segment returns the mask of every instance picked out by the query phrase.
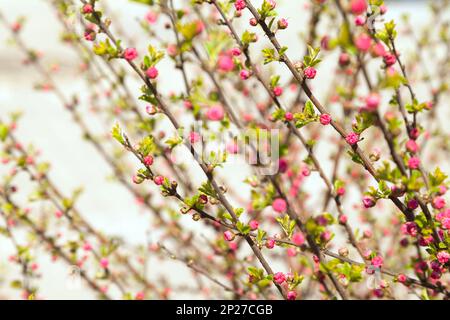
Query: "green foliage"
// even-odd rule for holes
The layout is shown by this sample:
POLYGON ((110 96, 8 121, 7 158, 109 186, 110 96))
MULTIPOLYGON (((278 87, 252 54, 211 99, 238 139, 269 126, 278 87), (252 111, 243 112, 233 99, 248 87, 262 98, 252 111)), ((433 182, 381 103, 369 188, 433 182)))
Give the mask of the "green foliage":
POLYGON ((358 134, 359 134, 363 133, 366 129, 370 128, 374 123, 376 119, 376 117, 374 113, 368 112, 361 112, 356 115, 356 122, 352 127, 354 132, 358 134))
POLYGON ((313 67, 320 63, 323 60, 319 59, 318 60, 319 51, 320 53, 320 48, 314 48, 309 45, 308 46, 308 55, 305 56, 303 60, 303 63, 304 67, 313 67))
POLYGON ((116 123, 113 127, 111 131, 112 137, 121 144, 124 145, 125 143, 125 138, 123 132, 118 123, 116 123))
POLYGON ((297 128, 301 128, 309 123, 317 121, 319 119, 319 115, 317 114, 316 114, 313 103, 309 100, 305 103, 305 106, 302 112, 296 113, 294 115, 294 119, 296 120, 295 125, 297 128))
POLYGON ((148 55, 144 56, 143 64, 145 69, 147 69, 151 67, 154 67, 158 62, 164 58, 164 52, 156 49, 154 46, 150 45, 148 47, 148 55))
POLYGON ((294 220, 290 220, 289 216, 287 215, 283 216, 285 217, 277 217, 276 220, 279 223, 287 237, 289 237, 289 239, 292 235, 296 224, 294 220))

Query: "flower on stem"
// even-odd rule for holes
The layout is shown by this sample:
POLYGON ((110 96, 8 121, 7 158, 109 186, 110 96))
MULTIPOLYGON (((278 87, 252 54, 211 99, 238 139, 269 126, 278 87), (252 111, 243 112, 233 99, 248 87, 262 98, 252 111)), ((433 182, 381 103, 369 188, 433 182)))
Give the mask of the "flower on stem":
POLYGON ((153 164, 154 160, 152 156, 150 155, 148 155, 144 157, 143 161, 146 166, 151 166, 153 164))
POLYGON ((370 208, 375 206, 376 202, 374 198, 370 196, 364 196, 362 200, 363 204, 365 208, 370 208))
POLYGON ((296 300, 297 295, 296 291, 289 291, 287 294, 287 299, 290 300, 296 300))
POLYGON ((126 60, 131 61, 137 58, 138 57, 138 53, 136 49, 134 48, 129 48, 125 49, 123 56, 126 60))
POLYGON ((255 230, 258 229, 259 225, 258 221, 254 220, 251 220, 249 223, 249 225, 251 229, 251 230, 255 230))
POLYGON ((317 73, 317 70, 313 67, 308 67, 306 68, 305 68, 304 72, 304 76, 308 79, 314 79, 317 73))
POLYGON ((395 55, 389 52, 384 54, 383 59, 387 67, 394 65, 395 64, 397 60, 395 55))
POLYGON ((298 246, 300 246, 304 244, 305 243, 305 239, 304 235, 300 232, 297 232, 292 235, 292 242, 298 246))
POLYGON ((321 114, 319 120, 322 125, 329 125, 331 123, 332 119, 330 115, 323 113, 325 114, 321 114))
POLYGON ((411 157, 408 161, 408 167, 411 169, 418 169, 420 166, 420 159, 417 157, 411 157))
POLYGON ((235 234, 229 230, 228 230, 223 233, 223 235, 225 240, 228 241, 233 241, 235 238, 235 234))
POLYGON ((283 92, 283 91, 282 87, 278 86, 277 86, 273 88, 273 94, 277 97, 281 96, 283 92))
POLYGON ((157 185, 162 185, 164 181, 164 177, 160 175, 159 175, 155 177, 154 178, 154 183, 157 185))
POLYGON ((147 69, 146 72, 147 77, 151 79, 155 79, 157 78, 159 73, 157 68, 155 67, 151 67, 147 69))
POLYGON ((240 71, 240 78, 243 80, 247 80, 250 76, 250 72, 248 70, 244 69, 240 71))
POLYGON ((236 2, 234 4, 236 10, 239 11, 240 11, 246 8, 246 4, 244 0, 236 0, 236 2))
POLYGON ((350 132, 346 137, 345 140, 346 138, 347 143, 351 144, 349 145, 354 145, 358 143, 360 139, 358 134, 354 132, 350 132))
POLYGON ((280 272, 278 272, 274 274, 273 278, 276 284, 280 285, 286 281, 286 277, 284 273, 280 272))
POLYGON ((85 4, 82 8, 82 13, 85 14, 89 14, 93 13, 94 10, 92 5, 90 4, 85 4))
POLYGON ((287 19, 283 18, 282 17, 279 21, 278 19, 277 26, 278 24, 278 29, 283 30, 287 28, 288 27, 288 23, 287 19))

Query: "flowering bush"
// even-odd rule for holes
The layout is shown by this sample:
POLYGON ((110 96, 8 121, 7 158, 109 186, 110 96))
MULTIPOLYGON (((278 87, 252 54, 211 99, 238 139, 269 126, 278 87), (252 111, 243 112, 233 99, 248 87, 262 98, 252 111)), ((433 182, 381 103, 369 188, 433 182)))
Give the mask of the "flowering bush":
MULTIPOLYGON (((86 90, 71 97, 54 77, 55 68, 49 68, 38 48, 31 48, 22 32, 28 26, 22 18, 16 20, 2 12, 0 18, 17 48, 25 56, 24 68, 33 68, 40 80, 35 88, 55 97, 81 131, 85 142, 92 145, 115 175, 113 182, 135 198, 151 220, 148 232, 159 236, 137 246, 97 228, 77 205, 81 189, 66 196, 40 151, 16 133, 21 113, 0 114, 1 168, 3 175, 0 191, 2 241, 12 243, 9 268, 17 268, 19 274, 3 280, 27 299, 46 298, 40 292, 40 276, 47 271, 39 264, 45 254, 56 263, 65 263, 87 288, 103 299, 168 299, 187 292, 192 297, 248 299, 444 299, 449 298, 450 234, 450 209, 447 205, 449 133, 442 123, 447 114, 450 29, 444 14, 450 1, 431 2, 431 28, 418 29, 416 23, 406 18, 396 21, 389 19, 389 5, 381 0, 308 0, 294 6, 308 19, 283 11, 286 2, 238 0, 133 0, 139 8, 139 41, 110 12, 105 0, 54 0, 50 2, 63 30, 62 42, 77 54, 86 90), (177 271, 189 267, 191 277, 181 278, 176 272, 157 277, 157 261, 172 261, 177 271), (100 134, 87 123, 92 117, 109 130, 100 134), (399 50, 404 42, 414 44, 414 54, 399 50)), ((69 146, 63 152, 74 153, 69 146)))

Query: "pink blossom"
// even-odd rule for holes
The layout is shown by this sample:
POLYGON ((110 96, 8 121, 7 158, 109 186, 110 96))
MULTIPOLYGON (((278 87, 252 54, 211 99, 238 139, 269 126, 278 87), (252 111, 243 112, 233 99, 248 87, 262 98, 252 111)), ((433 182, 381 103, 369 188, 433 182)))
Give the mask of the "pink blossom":
POLYGON ((151 67, 146 70, 146 74, 150 79, 154 79, 157 78, 159 73, 156 67, 151 67))
POLYGON ((330 124, 332 119, 330 115, 328 114, 321 114, 320 118, 319 119, 319 120, 322 125, 326 125, 330 124))
POLYGON ((283 91, 283 89, 281 87, 277 86, 273 88, 273 94, 277 97, 282 95, 283 91))
POLYGON ((250 72, 248 70, 244 69, 240 71, 240 78, 243 80, 247 80, 250 76, 250 72))
POLYGON ((397 276, 397 280, 401 283, 405 283, 407 279, 407 278, 404 274, 400 274, 397 276))
POLYGON ((154 160, 152 156, 150 155, 146 155, 148 156, 144 157, 143 161, 146 166, 151 166, 153 164, 154 160))
POLYGON ((304 74, 307 79, 314 79, 317 73, 316 69, 312 67, 308 67, 304 70, 304 74))
POLYGON ((438 197, 440 196, 433 198, 432 204, 433 208, 437 209, 441 209, 445 207, 446 203, 445 199, 442 197, 438 197))
POLYGON ((289 291, 287 294, 287 299, 290 300, 296 300, 297 294, 295 291, 289 291))
POLYGON ((217 65, 219 70, 225 72, 229 72, 233 70, 235 65, 233 59, 228 55, 220 55, 218 59, 218 61, 217 65))
POLYGON ((246 4, 244 0, 236 0, 235 4, 234 5, 236 10, 238 11, 242 10, 246 8, 246 4))
POLYGON ((249 223, 249 225, 251 229, 251 230, 255 230, 258 229, 259 225, 258 221, 254 220, 251 220, 249 223))
POLYGON ((339 218, 339 223, 342 224, 346 224, 348 220, 348 219, 347 215, 341 215, 339 218))
POLYGON ((292 113, 290 112, 286 112, 284 118, 285 116, 285 120, 288 121, 292 121, 294 118, 292 113))
POLYGON ((274 200, 272 204, 272 208, 277 212, 282 213, 280 212, 285 212, 287 208, 287 204, 285 200, 281 198, 278 198, 274 200))
POLYGON ((297 255, 297 251, 296 248, 291 247, 287 249, 287 255, 290 257, 295 257, 297 255))
POLYGON ((283 30, 287 28, 288 27, 288 23, 287 19, 283 18, 282 17, 279 21, 278 19, 277 25, 278 23, 278 29, 283 30))
POLYGON ((371 94, 367 96, 365 100, 366 104, 366 108, 371 111, 373 111, 377 109, 380 103, 380 98, 379 94, 375 93, 371 93, 371 94))
POLYGON ((159 175, 160 176, 156 176, 154 179, 154 183, 157 185, 162 185, 164 182, 164 177, 159 175))
POLYGON ((58 209, 55 213, 55 215, 57 218, 61 218, 63 215, 63 211, 59 210, 58 209))
POLYGON ((350 4, 350 8, 351 12, 355 15, 360 15, 364 13, 367 9, 367 5, 366 0, 352 0, 350 4))
POLYGON ((292 242, 298 246, 299 246, 303 245, 305 241, 305 237, 304 236, 301 232, 297 232, 292 235, 292 242))
POLYGON ((106 258, 102 258, 100 261, 100 263, 101 267, 105 269, 108 268, 109 262, 110 261, 106 258))
POLYGON ((286 279, 285 274, 281 272, 278 272, 274 274, 273 279, 278 285, 280 285, 286 281, 286 279))
POLYGON ((135 299, 138 300, 144 300, 145 296, 144 292, 138 292, 137 294, 136 292, 135 299))
POLYGON ((436 256, 439 262, 439 263, 444 264, 446 264, 450 259, 450 255, 449 253, 444 251, 440 251, 437 255, 438 256, 436 256))
POLYGON ((356 145, 354 144, 358 143, 359 139, 359 135, 353 132, 349 133, 346 137, 346 141, 351 145, 356 145))
POLYGON ((416 153, 418 150, 418 145, 415 140, 411 139, 407 141, 406 146, 407 150, 412 153, 416 153))
POLYGON ((275 245, 275 240, 271 238, 269 239, 267 239, 265 245, 268 249, 273 249, 275 245))
POLYGON ((350 55, 348 53, 344 52, 342 52, 339 57, 339 65, 343 67, 349 65, 350 61, 350 55))
POLYGON ((231 49, 231 53, 233 56, 237 56, 241 55, 241 50, 238 48, 236 47, 231 49))
POLYGON ((408 167, 411 169, 418 169, 420 165, 420 159, 416 157, 411 157, 408 161, 408 167))
POLYGON ((154 11, 150 11, 146 14, 145 19, 149 24, 154 24, 157 20, 158 16, 157 13, 153 12, 154 11))
POLYGON ((91 251, 92 249, 92 247, 90 243, 89 242, 85 242, 83 245, 83 247, 82 247, 84 251, 91 251))
POLYGON ((391 66, 395 64, 397 60, 395 55, 391 53, 385 53, 383 57, 384 61, 387 66, 391 66))
POLYGON ((131 61, 137 58, 138 54, 137 50, 134 48, 128 48, 124 50, 124 55, 123 55, 126 60, 131 61))
POLYGON ((221 121, 224 117, 224 111, 221 105, 216 105, 209 108, 206 113, 207 118, 212 121, 221 121))
POLYGON ((233 233, 229 230, 228 230, 224 232, 223 235, 225 240, 228 241, 233 241, 235 237, 234 233, 233 233))
POLYGON ((364 196, 362 202, 363 200, 363 204, 365 208, 370 208, 375 206, 376 202, 373 197, 369 196, 364 196))
POLYGON ((374 44, 372 48, 372 54, 377 57, 380 57, 385 55, 386 54, 386 50, 384 46, 381 42, 378 42, 374 44))
POLYGON ((406 222, 406 223, 402 225, 401 230, 403 234, 407 234, 413 237, 416 237, 418 233, 418 229, 416 223, 414 222, 406 222))
POLYGON ((358 26, 362 26, 364 25, 366 21, 365 17, 358 15, 360 16, 355 17, 355 25, 358 26))
POLYGON ((94 9, 93 11, 93 6, 90 4, 85 4, 82 9, 83 14, 88 14, 93 13, 94 9))
POLYGON ((190 132, 189 136, 189 140, 191 144, 193 144, 201 140, 201 135, 197 132, 190 132))
POLYGON ((383 264, 383 258, 380 256, 374 256, 376 257, 372 258, 371 262, 374 267, 381 268, 383 264))
POLYGON ((364 33, 363 33, 356 38, 355 43, 356 47, 362 52, 366 52, 370 49, 372 41, 371 37, 368 35, 364 33))

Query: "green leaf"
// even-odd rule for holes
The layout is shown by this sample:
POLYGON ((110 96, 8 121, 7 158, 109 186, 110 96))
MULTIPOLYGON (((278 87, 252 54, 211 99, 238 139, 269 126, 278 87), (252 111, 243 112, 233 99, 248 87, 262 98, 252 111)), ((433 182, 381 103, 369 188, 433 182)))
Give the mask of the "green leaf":
POLYGON ((111 133, 113 138, 121 144, 124 145, 125 143, 125 139, 122 131, 118 123, 116 123, 112 129, 111 133))

